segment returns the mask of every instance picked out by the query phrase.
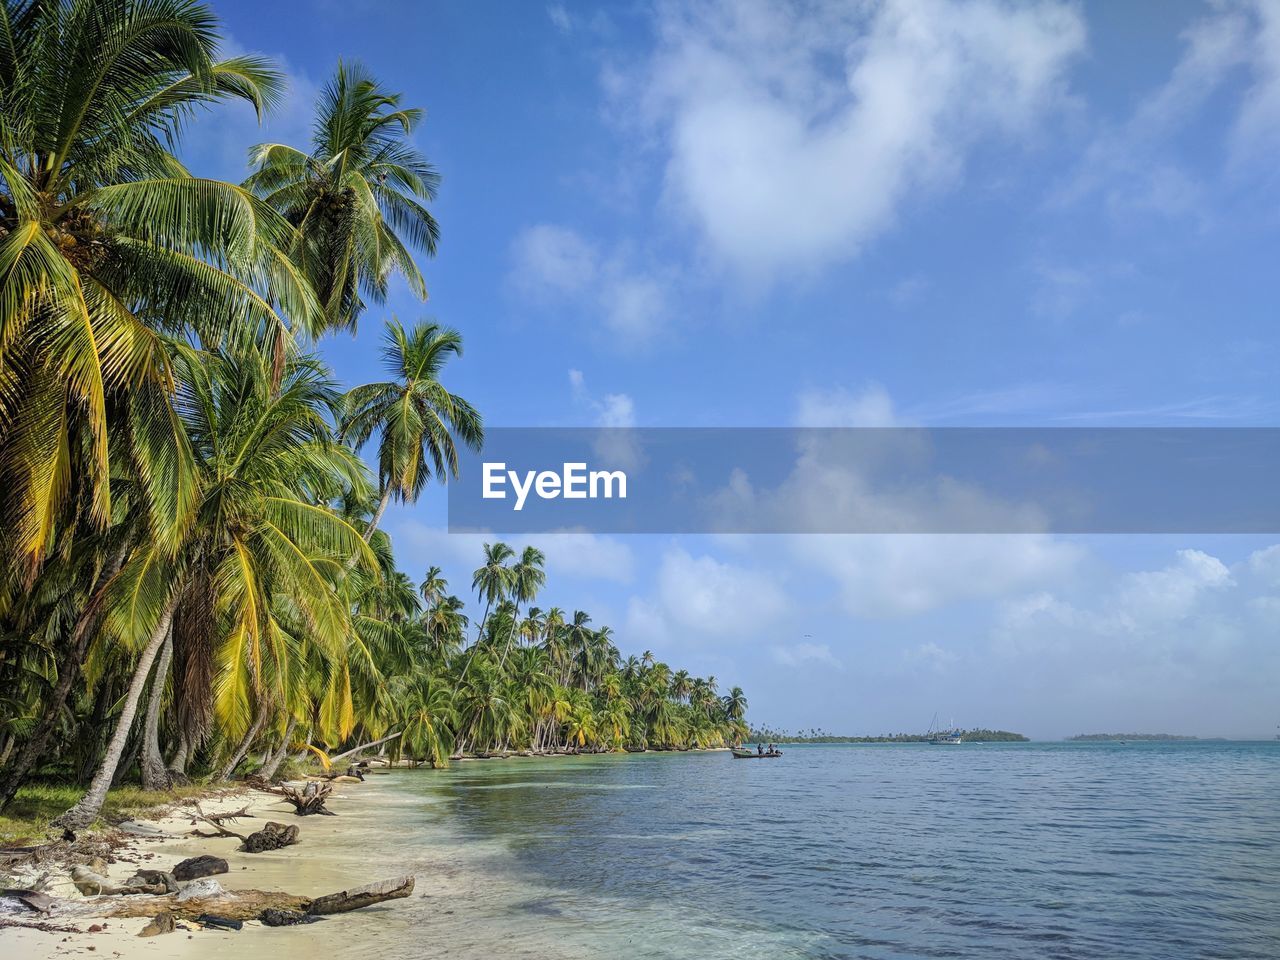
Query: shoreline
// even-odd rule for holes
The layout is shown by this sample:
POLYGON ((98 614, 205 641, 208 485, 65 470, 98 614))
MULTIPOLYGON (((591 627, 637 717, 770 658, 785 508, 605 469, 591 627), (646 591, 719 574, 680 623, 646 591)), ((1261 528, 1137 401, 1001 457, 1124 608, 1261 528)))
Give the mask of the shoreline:
MULTIPOLYGON (((213 856, 227 860, 228 871, 211 877, 230 893, 252 890, 279 891, 303 897, 316 897, 385 879, 382 868, 370 867, 367 874, 353 875, 343 854, 345 824, 360 807, 376 809, 376 784, 338 781, 329 799, 339 816, 296 816, 282 798, 249 785, 211 791, 209 797, 180 802, 173 807, 81 838, 74 851, 55 851, 3 868, 6 876, 22 888, 43 882, 44 891, 63 902, 47 916, 27 909, 9 897, 2 900, 0 935, 5 957, 20 960, 88 953, 116 956, 143 949, 151 956, 193 957, 193 946, 208 938, 235 937, 236 950, 250 949, 262 931, 275 932, 258 921, 246 921, 240 931, 225 931, 178 918, 175 931, 146 938, 137 936, 154 915, 166 910, 163 902, 146 911, 149 894, 103 898, 104 907, 126 901, 146 914, 135 917, 113 916, 106 910, 96 914, 89 905, 97 898, 80 894, 70 878, 70 866, 88 859, 87 850, 97 847, 108 853, 97 861, 106 879, 120 884, 139 870, 172 870, 175 864, 190 857, 213 856), (235 838, 210 836, 208 826, 197 819, 195 805, 206 815, 227 814, 247 808, 248 817, 227 825, 238 832, 250 833, 273 821, 300 827, 298 844, 257 854, 241 851, 235 838), (354 804, 356 788, 372 787, 362 804, 354 804)), ((284 942, 271 936, 273 950, 284 942)))
MULTIPOLYGON (((144 949, 148 956, 192 958, 203 956, 206 944, 221 952, 229 946, 250 957, 260 948, 264 958, 286 945, 293 950, 308 936, 320 936, 325 942, 342 936, 343 917, 326 917, 327 923, 291 926, 288 933, 248 919, 239 931, 228 931, 178 918, 175 931, 146 938, 138 936, 154 916, 165 910, 167 899, 147 910, 150 893, 103 899, 104 907, 126 901, 140 915, 131 917, 94 912, 88 905, 97 898, 81 895, 70 878, 71 869, 97 858, 98 872, 117 885, 141 870, 171 871, 178 862, 192 857, 213 856, 227 860, 228 871, 211 877, 228 892, 268 891, 313 898, 381 881, 402 872, 401 864, 367 862, 358 835, 364 830, 381 839, 387 831, 381 820, 393 802, 382 789, 381 778, 411 770, 428 771, 430 766, 405 760, 394 763, 374 758, 363 782, 346 776, 335 779, 327 804, 337 816, 298 816, 282 797, 245 782, 210 788, 207 794, 180 799, 108 828, 84 834, 69 848, 55 843, 0 866, 0 872, 14 889, 37 888, 60 901, 50 914, 31 911, 13 898, 0 898, 0 941, 9 960, 91 955, 131 956, 144 949), (246 818, 226 824, 237 833, 249 834, 273 821, 300 828, 297 844, 259 853, 244 852, 235 838, 215 836, 197 817, 197 807, 206 817, 247 810, 246 818)), ((631 756, 626 752, 471 755, 453 761, 461 764, 505 760, 631 756)), ((412 896, 446 896, 465 886, 465 877, 429 878, 418 872, 413 879, 435 889, 412 896)), ((727 752, 728 747, 679 751, 645 750, 643 754, 727 752)), ((395 903, 376 909, 396 911, 395 903)))

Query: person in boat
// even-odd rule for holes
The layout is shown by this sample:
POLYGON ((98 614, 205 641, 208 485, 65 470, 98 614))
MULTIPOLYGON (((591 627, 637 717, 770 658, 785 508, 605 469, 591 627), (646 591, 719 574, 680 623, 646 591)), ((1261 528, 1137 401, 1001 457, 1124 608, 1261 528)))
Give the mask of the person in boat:
POLYGON ((764 751, 764 747, 763 744, 757 744, 757 749, 758 755, 762 755, 764 751))
POLYGON ((772 754, 776 752, 776 748, 774 744, 769 743, 767 753, 772 754))

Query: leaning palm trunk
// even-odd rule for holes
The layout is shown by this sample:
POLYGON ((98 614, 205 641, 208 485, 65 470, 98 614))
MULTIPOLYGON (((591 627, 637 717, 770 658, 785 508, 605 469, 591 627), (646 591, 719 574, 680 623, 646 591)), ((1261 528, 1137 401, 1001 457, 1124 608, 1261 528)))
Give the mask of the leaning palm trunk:
POLYGON ((473 659, 481 644, 484 634, 484 629, 488 616, 490 608, 490 603, 486 602, 485 609, 478 628, 477 635, 477 639, 470 651, 459 680, 465 680, 473 659))
POLYGON ((101 602, 105 587, 119 570, 123 562, 126 548, 122 547, 115 552, 110 561, 99 574, 91 599, 83 608, 70 634, 65 654, 60 659, 57 681, 47 701, 42 704, 42 713, 39 722, 11 764, 5 767, 5 775, 0 785, 0 811, 5 808, 38 765, 43 761, 50 740, 62 716, 62 711, 74 685, 81 675, 82 665, 101 612, 101 602))
POLYGON ((156 656, 168 637, 174 611, 179 598, 176 593, 166 604, 147 646, 139 657, 118 722, 101 763, 84 797, 70 809, 53 821, 52 825, 74 829, 84 828, 98 817, 121 760, 147 679, 156 656))
POLYGON ((167 635, 161 649, 152 684, 150 696, 144 722, 141 768, 142 786, 147 790, 169 790, 172 786, 172 776, 166 767, 159 746, 159 719, 164 690, 169 672, 173 649, 171 635, 167 635))
POLYGON ((363 534, 363 538, 366 543, 370 542, 371 538, 378 527, 391 499, 393 493, 393 489, 389 484, 387 488, 382 494, 378 506, 363 534))
POLYGON ((280 743, 278 747, 268 758, 258 773, 262 778, 269 781, 274 778, 287 753, 296 724, 296 718, 290 716, 280 743))
POLYGON ((269 712, 267 705, 263 703, 259 708, 254 720, 237 747, 217 777, 217 781, 226 781, 230 779, 241 762, 244 758, 266 722, 269 712))

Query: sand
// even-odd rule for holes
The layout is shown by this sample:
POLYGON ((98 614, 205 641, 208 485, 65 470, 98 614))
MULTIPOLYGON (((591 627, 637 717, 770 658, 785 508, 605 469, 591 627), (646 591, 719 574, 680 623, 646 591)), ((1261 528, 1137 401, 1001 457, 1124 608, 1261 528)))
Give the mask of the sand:
MULTIPOLYGON (((253 818, 227 824, 228 828, 244 835, 259 829, 268 820, 300 825, 301 837, 298 845, 259 854, 238 852, 238 839, 190 837, 192 830, 209 828, 193 822, 192 808, 179 808, 169 815, 141 822, 145 828, 154 828, 162 836, 129 838, 117 851, 107 873, 110 880, 123 881, 141 868, 168 870, 185 858, 207 854, 227 859, 229 872, 215 877, 225 889, 281 890, 305 896, 317 896, 379 880, 403 872, 394 866, 371 863, 364 852, 369 831, 377 829, 380 789, 376 775, 365 783, 339 784, 329 805, 338 816, 297 817, 290 806, 269 794, 251 789, 200 802, 205 813, 231 812, 247 805, 253 818)), ((304 926, 269 928, 255 921, 246 922, 241 932, 220 931, 178 921, 190 929, 143 939, 136 935, 148 922, 147 918, 59 917, 55 914, 48 923, 79 929, 80 933, 52 932, 14 927, 0 929, 0 956, 12 960, 78 956, 93 957, 224 957, 230 948, 240 957, 308 956, 320 949, 331 955, 347 914, 304 926), (95 925, 104 928, 99 932, 86 932, 95 925)), ((67 876, 49 883, 47 892, 54 897, 81 898, 67 876)), ((13 911, 4 916, 31 919, 38 915, 13 911)), ((391 910, 400 900, 371 909, 391 910)))

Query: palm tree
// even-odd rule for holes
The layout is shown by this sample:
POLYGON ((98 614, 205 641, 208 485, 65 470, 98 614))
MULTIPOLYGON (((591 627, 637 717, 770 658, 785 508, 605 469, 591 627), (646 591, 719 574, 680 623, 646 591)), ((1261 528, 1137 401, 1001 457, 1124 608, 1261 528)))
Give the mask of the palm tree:
POLYGON ((438 566, 432 565, 428 570, 419 588, 423 600, 429 607, 433 606, 446 595, 448 584, 447 580, 442 576, 442 569, 438 566))
POLYGON ((515 556, 514 551, 505 543, 500 541, 492 544, 484 544, 484 563, 473 572, 472 587, 485 604, 483 615, 478 624, 477 639, 463 671, 463 678, 481 644, 491 607, 506 598, 511 589, 514 575, 508 561, 515 556))
POLYGON ((77 526, 65 510, 84 499, 88 524, 102 530, 111 516, 110 449, 123 442, 147 488, 155 535, 174 545, 196 502, 185 443, 168 399, 174 379, 165 337, 194 333, 208 346, 260 329, 284 339, 284 322, 275 307, 304 324, 318 308, 313 292, 286 255, 298 236, 287 221, 240 186, 191 176, 171 152, 197 108, 228 99, 248 100, 260 113, 278 99, 282 79, 264 60, 250 55, 218 60, 216 19, 205 5, 187 0, 70 0, 56 4, 6 1, 0 13, 0 352, 0 474, 6 477, 1 505, 7 533, 5 562, 24 561, 29 570, 47 554, 54 531, 77 526))
POLYGON ((429 760, 433 766, 446 767, 453 748, 453 730, 457 724, 454 692, 447 678, 429 669, 420 669, 397 678, 393 682, 393 699, 396 704, 403 732, 398 744, 399 749, 408 751, 412 758, 429 760))
POLYGON ((256 351, 242 356, 184 355, 177 366, 183 387, 180 402, 200 479, 197 517, 179 551, 174 555, 155 542, 141 544, 113 581, 106 624, 113 639, 140 652, 116 727, 88 794, 57 822, 75 829, 96 818, 118 766, 154 658, 168 637, 179 603, 193 603, 216 613, 217 683, 212 691, 213 713, 226 736, 240 739, 224 772, 229 773, 265 723, 269 710, 286 696, 294 663, 305 658, 301 630, 312 653, 337 664, 345 660, 350 634, 350 611, 335 588, 351 555, 373 564, 373 555, 356 530, 330 510, 314 504, 362 481, 362 466, 351 450, 331 442, 329 422, 340 397, 315 359, 302 356, 290 362, 279 388, 275 388, 272 361, 256 351))
POLYGON ((402 502, 414 502, 432 475, 441 481, 458 474, 458 455, 455 440, 476 451, 483 442, 482 417, 468 402, 445 389, 438 378, 449 357, 462 354, 462 338, 457 332, 426 321, 407 331, 396 319, 389 320, 382 357, 394 379, 357 387, 347 395, 347 413, 342 432, 359 450, 375 433, 379 433, 378 458, 380 501, 365 531, 366 541, 373 535, 392 497, 402 502))
POLYGON ((509 592, 513 602, 512 623, 499 665, 504 664, 518 625, 518 610, 521 602, 532 602, 545 582, 546 576, 544 568, 545 556, 542 551, 532 546, 527 546, 523 549, 520 559, 512 566, 509 592))
POLYGON ((440 231, 425 203, 435 198, 440 176, 409 139, 423 115, 421 109, 401 108, 399 95, 386 92, 361 65, 340 62, 318 101, 310 154, 276 142, 254 147, 252 162, 257 168, 244 185, 280 212, 301 232, 301 259, 323 305, 323 315, 311 328, 313 336, 335 328, 355 329, 366 297, 383 304, 391 275, 400 274, 418 299, 426 300, 426 284, 410 252, 410 247, 434 257, 440 231))
POLYGON ((590 675, 593 659, 591 646, 594 638, 594 632, 589 627, 591 620, 590 616, 582 610, 576 610, 566 631, 566 642, 568 651, 577 669, 579 688, 585 691, 590 675))

